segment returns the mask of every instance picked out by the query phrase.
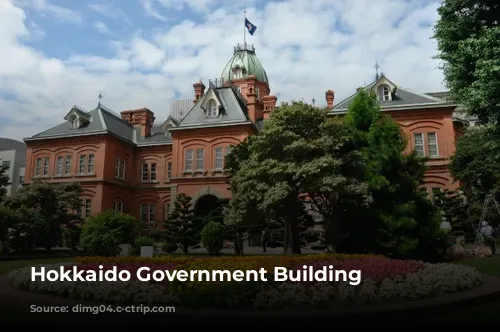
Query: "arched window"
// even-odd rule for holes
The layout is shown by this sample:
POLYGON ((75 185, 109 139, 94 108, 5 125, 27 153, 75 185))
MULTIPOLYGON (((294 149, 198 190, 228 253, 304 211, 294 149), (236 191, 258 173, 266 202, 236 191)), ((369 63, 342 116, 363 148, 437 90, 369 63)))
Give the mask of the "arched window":
POLYGON ((241 67, 237 66, 234 68, 233 69, 233 78, 238 79, 243 77, 243 72, 241 67))
POLYGON ((79 120, 77 116, 73 116, 71 119, 71 128, 73 129, 77 129, 79 126, 79 120))
POLYGON ((218 116, 218 112, 217 105, 216 101, 212 99, 212 100, 209 101, 207 111, 207 116, 210 117, 216 117, 218 116))
POLYGON ((384 85, 383 85, 378 88, 378 100, 381 101, 388 101, 391 99, 390 96, 390 90, 388 86, 384 85))

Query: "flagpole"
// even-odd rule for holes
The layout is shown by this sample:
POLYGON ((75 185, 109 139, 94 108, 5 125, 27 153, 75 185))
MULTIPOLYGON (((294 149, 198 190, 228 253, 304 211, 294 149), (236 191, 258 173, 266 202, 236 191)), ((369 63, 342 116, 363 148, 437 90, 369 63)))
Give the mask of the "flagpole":
POLYGON ((242 46, 246 47, 246 28, 247 30, 246 25, 246 11, 244 11, 244 45, 242 46))

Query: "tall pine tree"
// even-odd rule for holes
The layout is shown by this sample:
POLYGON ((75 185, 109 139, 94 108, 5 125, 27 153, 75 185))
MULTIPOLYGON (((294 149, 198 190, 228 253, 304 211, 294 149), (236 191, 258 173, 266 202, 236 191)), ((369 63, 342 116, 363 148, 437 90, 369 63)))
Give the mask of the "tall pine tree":
POLYGON ((199 244, 201 239, 201 231, 203 227, 203 224, 200 218, 195 218, 192 207, 192 197, 182 193, 177 195, 176 201, 174 203, 174 207, 164 224, 166 231, 166 238, 169 243, 176 244, 187 255, 189 251, 199 244))

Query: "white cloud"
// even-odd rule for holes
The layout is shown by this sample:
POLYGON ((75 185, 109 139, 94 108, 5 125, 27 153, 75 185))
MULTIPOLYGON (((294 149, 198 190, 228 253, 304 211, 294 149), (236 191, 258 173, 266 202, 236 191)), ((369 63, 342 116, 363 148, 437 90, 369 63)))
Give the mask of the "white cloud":
POLYGON ((93 4, 89 4, 88 7, 93 10, 102 15, 110 18, 115 20, 119 20, 131 25, 132 23, 129 17, 124 11, 109 4, 100 4, 97 3, 93 4))
MULTIPOLYGON (((56 18, 61 20, 61 21, 78 24, 82 22, 81 15, 77 12, 60 6, 54 5, 50 3, 46 0, 16 0, 15 4, 26 8, 30 8, 42 14, 45 14, 56 18)), ((11 0, 1 0, 8 2, 11 0)))
MULTIPOLYGON (((103 95, 102 103, 116 111, 146 106, 153 110, 159 123, 167 116, 169 101, 176 96, 192 98, 192 84, 201 78, 205 82, 219 76, 224 66, 232 55, 233 47, 243 41, 243 24, 242 7, 254 0, 245 1, 243 5, 221 0, 199 0, 198 12, 204 14, 204 21, 195 22, 186 20, 176 25, 165 26, 153 33, 145 29, 117 42, 109 42, 116 47, 114 55, 105 58, 99 53, 82 55, 76 54, 68 58, 51 58, 24 42, 33 32, 32 19, 20 8, 13 6, 10 1, 0 0, 0 111, 0 136, 26 137, 58 124, 74 103, 89 109, 95 107, 99 93, 103 95), (2 125, 4 117, 9 121, 8 126, 2 125)), ((333 88, 337 102, 353 93, 356 88, 373 80, 375 60, 379 63, 387 76, 398 85, 421 92, 438 91, 443 89, 443 76, 432 56, 436 53, 430 25, 436 20, 437 2, 417 9, 419 2, 379 0, 336 1, 325 0, 290 0, 270 3, 258 10, 253 6, 247 6, 247 17, 258 27, 254 36, 247 35, 247 42, 255 44, 257 55, 268 73, 272 92, 278 95, 280 101, 303 98, 308 102, 315 98, 317 105, 325 105, 325 91, 333 88)), ((167 20, 167 14, 179 9, 179 3, 189 9, 188 1, 143 0, 144 9, 150 6, 150 17, 157 14, 161 20, 167 20)), ((39 0, 31 8, 43 8, 47 14, 55 12, 46 9, 54 6, 39 0)), ((94 10, 109 14, 104 8, 94 6, 94 10)), ((138 13, 128 13, 128 17, 135 17, 138 13)), ((49 33, 44 40, 52 38, 49 33)))
POLYGON ((140 0, 140 2, 147 16, 157 19, 161 21, 167 21, 167 18, 161 14, 160 13, 155 7, 155 6, 152 0, 140 0))
POLYGON ((93 26, 99 33, 106 34, 111 36, 115 36, 113 33, 104 22, 98 21, 96 22, 94 22, 93 26))

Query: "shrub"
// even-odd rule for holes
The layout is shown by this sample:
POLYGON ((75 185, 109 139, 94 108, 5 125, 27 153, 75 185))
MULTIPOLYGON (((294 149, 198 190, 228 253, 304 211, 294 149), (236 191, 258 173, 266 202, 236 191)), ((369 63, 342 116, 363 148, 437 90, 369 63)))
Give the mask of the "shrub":
POLYGON ((220 255, 220 253, 223 247, 224 235, 224 226, 219 222, 215 222, 213 221, 206 224, 201 233, 201 240, 208 252, 212 256, 216 256, 220 255))
POLYGON ((155 246, 155 241, 153 238, 145 236, 139 236, 134 240, 132 248, 132 255, 140 255, 142 245, 143 246, 152 246, 156 252, 157 248, 155 246))
POLYGON ((82 232, 82 226, 78 225, 69 225, 63 229, 63 240, 66 246, 71 249, 77 251, 80 243, 80 239, 82 232))
POLYGON ((163 251, 167 253, 173 253, 178 250, 178 245, 176 243, 166 242, 167 243, 163 243, 162 248, 163 251))
POLYGON ((109 256, 116 256, 119 252, 119 244, 132 243, 138 230, 138 224, 134 217, 123 213, 116 213, 112 211, 105 211, 89 218, 83 227, 80 242, 83 249, 90 255, 109 256))

